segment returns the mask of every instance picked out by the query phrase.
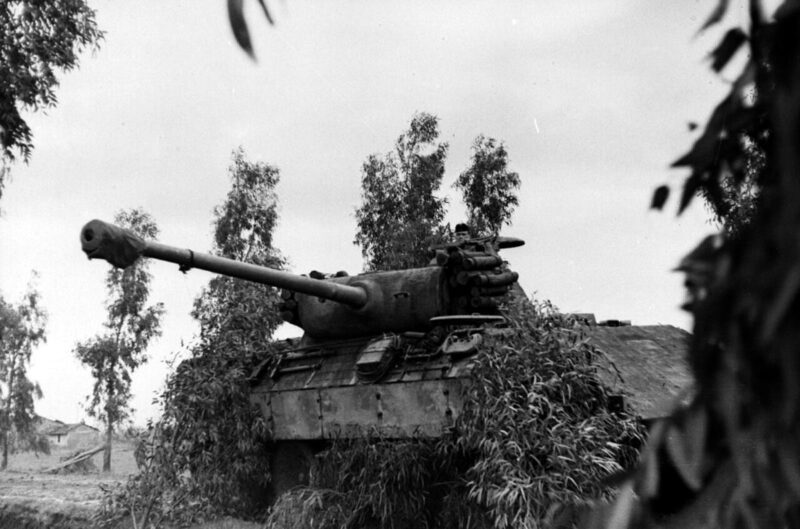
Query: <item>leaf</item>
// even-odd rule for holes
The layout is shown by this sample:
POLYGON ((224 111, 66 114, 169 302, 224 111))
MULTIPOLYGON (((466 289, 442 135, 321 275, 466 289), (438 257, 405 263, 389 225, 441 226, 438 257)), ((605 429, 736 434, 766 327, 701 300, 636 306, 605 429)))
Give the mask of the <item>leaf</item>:
POLYGON ((630 527, 636 503, 636 494, 631 486, 627 485, 622 488, 612 506, 608 521, 606 525, 606 529, 625 529, 630 527))
POLYGON ((713 164, 716 158, 716 154, 721 137, 725 129, 726 120, 731 113, 731 109, 733 105, 733 99, 730 94, 716 107, 711 116, 702 135, 696 141, 689 152, 674 162, 671 166, 676 167, 687 166, 693 168, 694 172, 698 172, 707 168, 713 164))
POLYGON ((775 21, 783 21, 797 14, 800 10, 800 1, 796 0, 789 0, 782 3, 775 12, 774 17, 775 21))
POLYGON ((719 179, 715 178, 711 178, 702 183, 704 197, 718 215, 723 218, 726 218, 730 210, 730 205, 724 200, 722 188, 719 179))
POLYGON ((660 472, 658 456, 657 452, 660 444, 664 443, 664 437, 666 429, 666 424, 664 420, 660 420, 654 424, 651 430, 647 444, 642 451, 640 456, 641 460, 639 475, 637 480, 636 491, 642 498, 647 499, 656 497, 659 492, 660 472))
POLYGON ((703 31, 713 25, 719 22, 722 18, 727 10, 729 0, 720 0, 714 10, 698 32, 699 33, 703 31))
POLYGON ((229 19, 234 36, 239 45, 251 58, 255 60, 255 56, 250 39, 246 21, 243 12, 243 0, 228 0, 228 9, 229 19))
POLYGON ((696 192, 700 187, 700 179, 697 174, 694 174, 687 179, 684 185, 678 212, 678 216, 686 209, 693 199, 696 192))
POLYGON ((783 471, 783 475, 788 486, 796 496, 800 496, 800 467, 798 464, 800 461, 797 454, 797 449, 793 442, 784 441, 778 444, 778 454, 780 461, 780 467, 783 471))
POLYGON ((258 0, 259 3, 262 8, 262 10, 270 25, 274 25, 274 21, 269 11, 265 2, 265 0, 258 0))
POLYGON ((706 411, 703 407, 691 411, 681 430, 674 426, 669 429, 665 440, 666 449, 674 466, 684 481, 692 490, 697 491, 702 487, 702 470, 708 423, 706 411))
POLYGON ((747 41, 747 36, 741 28, 731 28, 725 35, 719 44, 710 54, 712 61, 712 69, 718 73, 720 72, 743 43, 747 41))
POLYGON ((796 303, 797 293, 800 288, 800 265, 795 264, 786 274, 782 279, 782 285, 777 291, 777 298, 768 308, 764 318, 764 322, 760 334, 760 339, 762 343, 768 343, 768 341, 775 333, 780 324, 785 323, 786 317, 792 304, 796 303))
POLYGON ((651 204, 650 209, 654 209, 661 210, 669 197, 670 189, 667 185, 660 186, 654 191, 651 204))

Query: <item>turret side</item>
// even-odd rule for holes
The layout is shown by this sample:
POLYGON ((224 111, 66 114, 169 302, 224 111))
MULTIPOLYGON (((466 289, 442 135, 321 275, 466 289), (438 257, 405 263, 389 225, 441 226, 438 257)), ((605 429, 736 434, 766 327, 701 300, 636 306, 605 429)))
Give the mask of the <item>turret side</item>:
POLYGON ((497 251, 497 247, 514 247, 523 244, 519 239, 489 237, 462 241, 433 248, 434 258, 430 267, 369 273, 348 277, 336 277, 318 280, 359 288, 366 292, 368 301, 364 306, 356 309, 331 303, 318 297, 288 292, 283 292, 284 302, 281 313, 285 320, 304 329, 308 337, 316 339, 339 339, 359 337, 391 332, 425 332, 432 327, 431 318, 449 315, 482 314, 498 314, 498 302, 503 299, 517 279, 519 274, 510 270, 497 251))
POLYGON ((303 328, 308 336, 318 339, 343 338, 373 335, 386 332, 425 331, 430 328, 430 318, 449 313, 449 301, 445 269, 437 266, 425 268, 380 272, 321 280, 360 288, 367 292, 368 303, 359 310, 314 296, 294 293, 285 296, 283 316, 286 321, 303 328))

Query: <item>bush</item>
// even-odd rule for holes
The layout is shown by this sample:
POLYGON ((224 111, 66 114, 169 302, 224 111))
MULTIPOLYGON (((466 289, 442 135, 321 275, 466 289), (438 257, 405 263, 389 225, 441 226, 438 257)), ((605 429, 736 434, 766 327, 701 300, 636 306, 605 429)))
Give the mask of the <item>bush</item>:
POLYGON ((139 472, 124 485, 108 493, 98 520, 99 524, 113 526, 120 518, 134 515, 141 520, 147 518, 157 527, 162 521, 184 524, 225 515, 235 515, 241 518, 256 518, 266 513, 266 489, 269 479, 267 444, 268 438, 264 417, 249 402, 247 377, 261 360, 270 356, 274 350, 269 347, 257 351, 228 348, 217 349, 208 344, 195 347, 192 358, 182 362, 167 382, 167 388, 161 396, 163 415, 143 433, 135 451, 139 472))
POLYGON ((28 435, 20 435, 13 430, 9 432, 11 453, 29 452, 31 451, 36 454, 41 453, 50 455, 50 443, 47 435, 35 433, 28 435))

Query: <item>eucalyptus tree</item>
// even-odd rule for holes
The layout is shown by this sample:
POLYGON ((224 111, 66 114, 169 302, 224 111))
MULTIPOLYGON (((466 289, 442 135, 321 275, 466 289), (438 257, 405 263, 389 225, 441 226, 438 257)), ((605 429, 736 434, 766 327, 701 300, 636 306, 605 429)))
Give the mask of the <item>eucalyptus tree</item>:
POLYGON ((32 132, 21 111, 53 107, 57 102, 55 91, 59 84, 57 73, 71 70, 78 65, 78 57, 82 50, 96 48, 104 35, 95 22, 95 13, 84 0, 56 0, 45 2, 37 2, 21 0, 8 0, 0 3, 0 68, 0 142, 2 165, 0 172, 0 197, 2 193, 6 164, 20 156, 27 161, 33 149, 32 132))
MULTIPOLYGON (((131 375, 136 369, 147 361, 146 349, 153 338, 160 335, 160 322, 164 311, 163 304, 147 305, 150 292, 151 274, 149 273, 147 260, 141 259, 125 269, 111 268, 106 277, 108 296, 106 307, 107 315, 103 332, 75 346, 74 353, 81 362, 90 368, 94 379, 92 393, 89 397, 89 414, 105 422, 106 445, 103 462, 103 471, 110 471, 112 439, 115 426, 128 417, 131 394, 131 375)), ((121 211, 115 216, 114 223, 145 239, 155 239, 158 234, 157 225, 149 214, 139 209, 133 209, 126 211, 121 211)))
MULTIPOLYGON (((168 378, 160 400, 163 414, 152 427, 152 434, 142 448, 147 461, 132 493, 138 502, 149 506, 141 526, 151 514, 175 521, 189 521, 206 513, 232 513, 254 516, 264 510, 269 474, 267 453, 269 436, 265 419, 250 403, 248 377, 258 365, 274 352, 271 338, 280 322, 278 306, 281 300, 277 288, 223 276, 214 276, 195 301, 192 315, 200 324, 200 335, 189 348, 188 355, 168 378)), ((284 268, 284 260, 273 244, 273 234, 278 221, 278 204, 275 189, 280 179, 279 169, 267 163, 250 161, 242 148, 234 150, 229 168, 230 190, 212 213, 213 254, 257 265, 284 268)))
POLYGON ((363 163, 361 180, 362 194, 361 206, 356 210, 357 230, 354 243, 360 245, 368 270, 382 270, 423 266, 429 261, 428 249, 430 245, 442 240, 446 231, 442 225, 447 200, 436 196, 441 185, 448 148, 448 143, 438 141, 439 129, 437 116, 426 113, 418 113, 413 116, 408 129, 398 137, 393 150, 383 155, 373 154, 363 163))
POLYGON ((462 198, 467 210, 467 221, 475 233, 485 233, 498 234, 503 224, 510 224, 510 218, 519 201, 516 192, 521 184, 519 174, 508 170, 508 153, 503 143, 493 138, 480 135, 473 141, 470 167, 460 174, 453 186, 462 191, 462 198))
POLYGON ((0 468, 7 469, 9 448, 12 435, 19 441, 29 440, 33 437, 35 419, 34 400, 43 396, 39 385, 30 380, 28 371, 32 354, 36 346, 45 341, 47 315, 35 286, 31 283, 21 302, 15 306, 7 302, 0 296, 0 444, 2 444, 2 458, 0 468))

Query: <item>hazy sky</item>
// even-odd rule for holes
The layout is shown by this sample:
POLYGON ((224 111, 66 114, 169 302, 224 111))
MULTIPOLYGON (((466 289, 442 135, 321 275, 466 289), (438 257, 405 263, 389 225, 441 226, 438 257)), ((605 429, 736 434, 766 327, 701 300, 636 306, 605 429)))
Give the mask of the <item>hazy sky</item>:
MULTIPOLYGON (((47 343, 35 351, 32 374, 46 393, 36 408, 45 416, 73 422, 85 417, 81 406, 92 385, 89 374, 72 356, 74 344, 99 332, 104 318, 104 279, 108 264, 86 261, 77 242, 81 225, 93 218, 110 220, 120 208, 143 207, 159 222, 162 242, 206 252, 211 247, 211 211, 226 195, 231 151, 241 145, 250 158, 280 167, 280 222, 275 241, 295 270, 361 270, 361 253, 353 243, 361 164, 370 153, 388 151, 417 110, 439 115, 442 138, 451 144, 442 192, 450 197, 449 222, 461 220, 464 209, 450 186, 468 163, 470 144, 480 132, 505 141, 511 166, 521 176, 520 206, 505 234, 526 239, 527 245, 505 252, 525 291, 553 301, 561 310, 595 312, 599 318, 630 319, 639 324, 664 323, 690 328, 689 318, 677 308, 683 296, 680 277, 669 270, 705 234, 714 230, 700 202, 676 219, 672 200, 666 213, 647 212, 652 189, 663 182, 677 186, 686 174, 667 168, 694 141, 686 122, 703 122, 727 88, 725 79, 712 76, 705 58, 720 33, 693 37, 715 2, 677 1, 397 1, 354 0, 269 2, 278 25, 269 28, 253 2, 246 2, 258 63, 252 62, 233 42, 223 0, 91 1, 106 37, 99 52, 82 56, 81 69, 63 76, 57 108, 30 117, 36 148, 29 166, 17 166, 0 205, 0 291, 9 301, 19 300, 33 269, 40 271, 39 288, 50 314, 47 343)), ((150 267, 155 276, 152 300, 165 302, 164 336, 151 346, 151 362, 133 377, 137 422, 156 412, 150 403, 167 373, 166 361, 179 357, 197 329, 188 315, 192 301, 210 275, 198 270, 183 276, 174 265, 159 263, 150 267)), ((728 22, 743 23, 742 10, 734 10, 728 22)))

